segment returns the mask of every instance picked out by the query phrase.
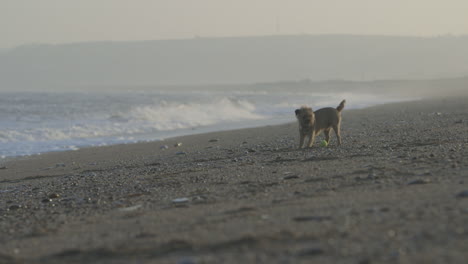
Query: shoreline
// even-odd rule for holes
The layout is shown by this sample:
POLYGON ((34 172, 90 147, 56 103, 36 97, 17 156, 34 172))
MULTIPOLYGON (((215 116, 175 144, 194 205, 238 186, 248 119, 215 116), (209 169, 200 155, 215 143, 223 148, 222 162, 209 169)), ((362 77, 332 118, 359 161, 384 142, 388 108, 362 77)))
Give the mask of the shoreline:
MULTIPOLYGON (((176 138, 188 136, 194 136, 202 134, 222 132, 237 130, 259 128, 265 127, 286 125, 287 124, 296 122, 294 117, 289 121, 286 120, 273 122, 272 119, 244 121, 242 125, 229 126, 229 128, 219 129, 213 128, 220 126, 208 126, 196 128, 187 128, 186 131, 178 131, 175 136, 152 139, 143 139, 136 141, 125 142, 112 144, 108 144, 96 146, 90 145, 76 146, 77 149, 70 149, 56 150, 38 153, 14 156, 6 156, 0 159, 0 165, 19 159, 26 159, 33 158, 37 156, 47 155, 51 153, 58 153, 79 151, 83 149, 94 148, 107 147, 121 145, 141 144, 158 142, 162 142, 176 138), (260 122, 260 125, 254 125, 255 122, 260 122), (196 131, 192 133, 188 131, 196 131)), ((411 99, 402 99, 398 101, 384 102, 363 107, 357 107, 347 110, 352 111, 362 109, 389 104, 425 100, 420 98, 413 98, 411 99)), ((168 134, 168 131, 161 134, 168 134)), ((149 136, 145 136, 142 138, 146 138, 149 136)))
POLYGON ((466 246, 468 239, 468 106, 468 96, 385 104, 362 109, 343 111, 342 131, 343 145, 338 148, 334 134, 329 147, 317 147, 323 135, 318 137, 314 148, 297 150, 298 132, 296 123, 183 136, 162 141, 86 148, 75 151, 47 153, 25 160, 15 160, 4 164, 8 168, 0 170, 0 263, 202 263, 352 263, 464 263, 468 257, 466 246))

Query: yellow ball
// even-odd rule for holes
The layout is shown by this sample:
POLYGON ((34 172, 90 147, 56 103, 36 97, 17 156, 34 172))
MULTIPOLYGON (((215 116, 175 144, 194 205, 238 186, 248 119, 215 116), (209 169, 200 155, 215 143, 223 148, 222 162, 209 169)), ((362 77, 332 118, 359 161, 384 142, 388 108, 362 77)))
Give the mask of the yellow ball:
POLYGON ((326 140, 322 140, 320 144, 322 147, 327 147, 328 145, 327 141, 326 140))

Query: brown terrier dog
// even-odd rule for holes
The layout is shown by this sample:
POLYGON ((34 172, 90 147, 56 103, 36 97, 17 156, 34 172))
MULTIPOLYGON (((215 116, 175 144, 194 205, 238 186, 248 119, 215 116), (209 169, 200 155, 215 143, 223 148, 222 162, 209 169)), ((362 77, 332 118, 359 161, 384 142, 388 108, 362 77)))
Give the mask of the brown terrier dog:
POLYGON ((325 139, 328 145, 330 138, 330 131, 332 127, 338 139, 338 145, 341 145, 340 125, 341 123, 341 112, 345 105, 346 100, 343 100, 337 108, 328 107, 320 109, 314 112, 313 112, 312 108, 303 106, 299 109, 295 109, 295 113, 298 120, 299 124, 300 139, 299 148, 302 148, 304 143, 305 137, 309 137, 309 140, 307 146, 310 147, 314 144, 315 136, 320 134, 323 130, 325 134, 325 139))

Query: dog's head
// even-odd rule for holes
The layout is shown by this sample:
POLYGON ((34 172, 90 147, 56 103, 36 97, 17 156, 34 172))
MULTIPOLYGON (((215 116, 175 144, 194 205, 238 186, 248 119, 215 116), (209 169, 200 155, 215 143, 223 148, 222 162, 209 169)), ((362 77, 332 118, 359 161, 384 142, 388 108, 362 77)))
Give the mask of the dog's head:
POLYGON ((315 120, 315 116, 313 111, 312 108, 304 106, 299 109, 296 109, 295 112, 296 118, 297 118, 299 123, 302 127, 311 126, 314 124, 315 120))

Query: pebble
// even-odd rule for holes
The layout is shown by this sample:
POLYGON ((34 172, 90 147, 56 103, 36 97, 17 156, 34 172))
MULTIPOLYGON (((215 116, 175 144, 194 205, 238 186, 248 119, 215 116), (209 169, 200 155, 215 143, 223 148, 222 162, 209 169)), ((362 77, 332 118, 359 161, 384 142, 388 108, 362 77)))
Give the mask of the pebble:
POLYGON ((174 147, 179 147, 183 145, 181 144, 183 143, 179 142, 175 144, 174 143, 174 147))
POLYGON ((189 258, 184 258, 186 259, 182 259, 177 262, 177 264, 193 264, 197 263, 193 260, 189 258))
POLYGON ((189 201, 189 198, 184 197, 182 198, 177 198, 172 200, 172 202, 177 204, 181 203, 185 203, 189 201))
POLYGON ((127 212, 134 211, 142 207, 141 203, 140 205, 130 206, 131 207, 120 208, 119 211, 127 212))
POLYGON ((60 195, 56 193, 52 193, 48 195, 48 198, 53 199, 61 197, 60 196, 60 195))
POLYGON ((331 220, 331 217, 329 216, 297 216, 299 217, 294 217, 293 220, 297 222, 301 222, 312 221, 320 222, 324 221, 331 220))
POLYGON ((468 198, 468 190, 465 190, 460 192, 455 196, 458 198, 468 198))
POLYGON ((291 175, 283 177, 284 180, 294 179, 301 178, 297 175, 291 175))
POLYGON ((319 255, 324 253, 324 250, 320 248, 316 247, 311 247, 313 248, 307 248, 303 249, 298 252, 298 256, 312 256, 319 255))
POLYGON ((418 180, 414 180, 407 183, 407 185, 411 185, 424 184, 430 183, 430 180, 424 179, 416 179, 418 180))
POLYGON ((219 139, 210 139, 209 142, 219 142, 219 139))
POLYGON ((12 205, 7 209, 11 211, 13 210, 17 210, 21 208, 23 206, 19 205, 12 205))
POLYGON ((361 260, 357 263, 360 264, 371 264, 371 260, 367 258, 361 260))
POLYGON ((160 145, 160 149, 164 149, 162 150, 167 149, 170 147, 166 145, 162 145, 161 147, 160 145))
POLYGON ((40 202, 44 203, 47 203, 52 202, 52 199, 46 198, 47 199, 44 199, 40 202))

